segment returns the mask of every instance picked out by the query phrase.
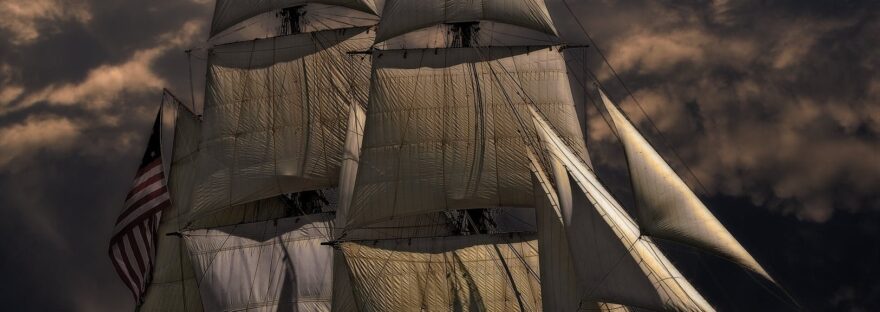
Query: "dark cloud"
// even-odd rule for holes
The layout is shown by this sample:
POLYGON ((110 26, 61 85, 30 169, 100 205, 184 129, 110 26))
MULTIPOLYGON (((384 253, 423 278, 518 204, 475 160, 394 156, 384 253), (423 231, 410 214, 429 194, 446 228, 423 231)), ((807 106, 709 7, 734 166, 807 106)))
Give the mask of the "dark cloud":
MULTIPOLYGON (((611 94, 656 142, 669 141, 671 148, 659 143, 662 152, 672 157, 672 149, 680 153, 710 193, 751 197, 756 205, 767 206, 803 219, 820 222, 828 220, 836 210, 853 211, 880 208, 880 204, 873 195, 880 183, 880 113, 878 103, 876 68, 880 67, 880 47, 873 38, 880 30, 874 2, 842 2, 837 4, 740 2, 722 1, 700 2, 661 2, 607 1, 602 4, 579 4, 576 9, 585 13, 582 18, 608 56, 609 61, 621 75, 667 140, 661 139, 596 54, 591 55, 591 68, 596 71, 611 94)), ((604 122, 596 114, 591 123, 591 137, 600 145, 613 139, 604 122)), ((570 40, 584 40, 573 24, 566 34, 570 40)))
MULTIPOLYGON (((703 1, 567 0, 667 139, 666 146, 593 51, 586 55, 587 66, 598 74, 606 88, 680 172, 687 172, 671 151, 678 152, 708 190, 697 188, 718 216, 792 294, 807 307, 819 310, 877 310, 880 299, 877 268, 880 246, 880 165, 880 51, 876 39, 880 33, 876 1, 703 1)), ((0 57, 0 236, 8 238, 1 249, 0 270, 8 280, 0 288, 0 300, 20 310, 120 311, 131 307, 131 299, 113 272, 106 255, 106 243, 158 103, 161 86, 170 87, 180 98, 189 99, 188 64, 183 49, 203 46, 212 1, 161 0, 148 2, 27 0, 9 0, 0 5, 0 57)), ((737 269, 711 258, 701 258, 684 248, 664 245, 714 304, 756 310, 776 310, 786 307, 737 269)), ((588 108, 590 144, 599 169, 621 195, 628 195, 620 149, 594 108, 588 108)), ((583 44, 586 40, 560 0, 547 0, 564 41, 583 44)), ((584 55, 571 52, 578 67, 584 55)), ((196 80, 202 62, 196 54, 196 80)), ((685 174, 691 186, 697 181, 685 174)))

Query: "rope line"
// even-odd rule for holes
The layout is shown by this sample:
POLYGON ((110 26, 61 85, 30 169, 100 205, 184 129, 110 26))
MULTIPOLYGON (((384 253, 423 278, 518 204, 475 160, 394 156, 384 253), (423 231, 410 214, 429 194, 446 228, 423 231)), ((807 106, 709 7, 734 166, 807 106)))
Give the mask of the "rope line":
MULTIPOLYGON (((660 129, 656 125, 652 118, 647 113, 642 105, 631 90, 625 83, 617 72, 610 63, 605 55, 598 46, 594 40, 589 34, 581 21, 575 13, 574 13, 567 0, 562 0, 562 2, 568 11, 572 16, 590 43, 596 51, 615 78, 625 90, 629 96, 634 102, 638 108, 645 117, 649 124, 659 135, 663 144, 668 150, 672 151, 677 160, 684 166, 687 171, 694 179, 697 184, 705 194, 709 194, 708 190, 691 169, 676 150, 671 145, 666 137, 660 129)), ((619 107, 617 104, 611 103, 615 105, 619 107)))

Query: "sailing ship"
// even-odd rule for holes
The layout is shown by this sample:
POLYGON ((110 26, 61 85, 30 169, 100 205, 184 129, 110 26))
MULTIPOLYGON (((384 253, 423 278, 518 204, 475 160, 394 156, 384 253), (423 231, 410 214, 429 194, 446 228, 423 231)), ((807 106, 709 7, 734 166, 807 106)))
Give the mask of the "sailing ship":
POLYGON ((713 311, 713 307, 653 242, 657 239, 671 240, 718 255, 773 283, 771 277, 710 212, 607 95, 597 86, 609 125, 624 147, 635 203, 633 216, 611 193, 592 167, 571 87, 571 68, 563 51, 586 47, 561 43, 544 0, 385 0, 381 11, 372 0, 217 0, 211 25, 204 107, 198 115, 168 93, 163 103, 174 129, 167 164, 167 182, 172 204, 163 210, 157 229, 152 271, 137 280, 138 311, 623 311, 638 310, 713 311), (277 36, 219 44, 216 39, 239 30, 235 26, 268 15, 280 24, 277 36), (497 25, 543 36, 543 44, 507 43, 505 38, 486 38, 497 25), (407 48, 401 37, 419 38, 423 47, 407 48), (327 11, 345 12, 334 19, 327 11))

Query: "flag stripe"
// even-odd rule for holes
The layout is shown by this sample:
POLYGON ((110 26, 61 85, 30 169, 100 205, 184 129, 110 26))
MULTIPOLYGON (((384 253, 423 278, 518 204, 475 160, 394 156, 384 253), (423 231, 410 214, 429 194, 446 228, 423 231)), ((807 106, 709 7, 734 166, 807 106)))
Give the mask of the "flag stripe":
POLYGON ((143 272, 146 270, 146 266, 144 264, 143 258, 141 255, 140 247, 136 239, 137 233, 138 232, 134 231, 127 236, 128 240, 128 244, 131 251, 136 264, 139 269, 139 272, 143 272))
MULTIPOLYGON (((142 280, 140 271, 134 269, 131 262, 129 258, 130 253, 129 248, 126 243, 128 241, 125 239, 120 239, 120 251, 122 257, 122 261, 125 265, 125 268, 131 273, 130 276, 132 280, 136 287, 135 289, 139 294, 141 289, 140 290, 141 280, 142 280)), ((122 238, 127 238, 127 236, 123 236, 122 238)))
POLYGON ((119 276, 130 290, 132 292, 133 296, 137 297, 138 295, 135 290, 136 286, 131 278, 128 274, 128 271, 123 268, 124 265, 121 261, 121 256, 119 256, 119 248, 115 243, 111 249, 110 255, 114 268, 119 276))
POLYGON ((159 165, 161 164, 158 160, 149 164, 149 169, 141 173, 136 174, 136 178, 132 183, 133 187, 144 183, 144 181, 154 176, 159 173, 161 173, 163 168, 159 165))
POLYGON ((117 221, 117 226, 129 223, 136 218, 142 215, 145 208, 150 208, 160 203, 165 200, 171 200, 167 193, 167 189, 163 188, 160 188, 138 200, 137 204, 130 207, 121 215, 117 221))
POLYGON ((131 291, 136 302, 141 303, 154 268, 156 255, 158 229, 162 211, 171 205, 170 196, 166 186, 164 168, 162 163, 161 150, 159 139, 161 115, 161 110, 156 119, 145 153, 123 205, 123 210, 117 218, 113 235, 110 240, 109 255, 117 274, 123 282, 131 291))
MULTIPOLYGON (((146 219, 151 216, 142 216, 128 223, 128 226, 118 228, 115 232, 130 231, 133 229, 136 224, 135 223, 146 219)), ((170 201, 166 201, 158 206, 144 213, 155 213, 164 209, 170 206, 170 201)), ((120 237, 112 237, 111 242, 114 240, 120 237)), ((158 226, 157 228, 154 232, 158 230, 158 226)))
POLYGON ((126 207, 138 194, 142 194, 144 190, 149 187, 157 185, 162 185, 159 183, 155 183, 164 179, 164 176, 160 173, 155 174, 148 179, 139 184, 136 185, 128 195, 126 199, 126 207))
MULTIPOLYGON (((153 239, 152 235, 148 235, 148 229, 150 229, 149 224, 151 218, 147 218, 149 219, 143 221, 139 226, 141 237, 145 237, 145 249, 147 256, 148 254, 147 260, 151 260, 154 256, 152 251, 154 250, 153 239)), ((149 261, 149 266, 152 266, 152 261, 149 261)))
POLYGON ((152 252, 150 252, 151 246, 149 242, 150 239, 146 233, 144 225, 146 221, 138 223, 138 229, 135 233, 139 239, 137 240, 140 253, 143 257, 146 267, 152 267, 152 262, 151 258, 152 256, 152 252))
POLYGON ((120 215, 118 220, 122 220, 132 214, 136 210, 142 208, 146 204, 150 202, 159 197, 167 197, 168 194, 167 189, 164 185, 157 183, 156 187, 152 187, 142 192, 143 196, 138 196, 137 200, 130 205, 128 205, 126 210, 120 215))

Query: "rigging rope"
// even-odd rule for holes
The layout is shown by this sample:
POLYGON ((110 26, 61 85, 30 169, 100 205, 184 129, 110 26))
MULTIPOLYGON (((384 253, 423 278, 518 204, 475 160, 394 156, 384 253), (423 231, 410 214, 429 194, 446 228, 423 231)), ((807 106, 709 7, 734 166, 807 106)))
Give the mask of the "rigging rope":
MULTIPOLYGON (((598 46, 578 16, 574 12, 567 0, 562 0, 563 5, 578 25, 580 29, 601 58, 612 74, 624 89, 645 117, 652 129, 658 133, 664 146, 671 151, 680 163, 684 166, 686 170, 703 192, 707 195, 711 194, 698 177, 687 164, 676 150, 670 145, 669 141, 653 120, 648 114, 629 87, 625 83, 617 72, 610 63, 606 56, 598 46)), ((776 282, 778 287, 798 310, 802 309, 798 302, 786 289, 776 282)), ((588 71, 596 82, 598 87, 602 88, 596 76, 590 71, 588 71)), ((763 284, 759 283, 763 288, 775 296, 777 295, 771 291, 763 284)), ((747 272, 752 279, 754 279, 751 272, 747 272)), ((613 104, 619 108, 617 104, 613 104)), ((628 118, 624 113, 624 117, 628 118)))
MULTIPOLYGON (((186 282, 183 269, 183 265, 184 241, 182 237, 179 237, 178 242, 178 247, 180 278, 182 293, 184 312, 188 311, 188 307, 186 295, 186 282)), ((182 104, 171 95, 171 99, 175 104, 175 114, 174 118, 175 122, 174 129, 174 135, 176 138, 177 130, 177 126, 178 118, 180 117, 179 110, 182 104)), ((175 220, 178 233, 181 229, 180 218, 182 213, 177 206, 175 220)), ((160 107, 160 114, 163 114, 165 104, 166 96, 171 94, 167 90, 163 90, 163 96, 162 103, 160 107)), ((172 170, 174 169, 173 164, 174 163, 173 146, 172 147, 172 155, 171 162, 172 166, 169 166, 168 175, 166 178, 166 184, 170 178, 172 170)), ((154 259, 156 258, 156 245, 153 247, 154 259)), ((158 239, 153 238, 157 246, 158 244, 158 239)), ((139 309, 141 305, 139 303, 137 307, 139 309)), ((172 139, 172 146, 174 142, 174 139, 172 139)))
POLYGON ((646 111, 630 89, 624 82, 620 76, 610 63, 607 58, 590 35, 581 21, 569 5, 567 0, 561 0, 567 10, 572 16, 590 43, 594 48, 605 64, 616 79, 624 89, 645 117, 649 124, 659 135, 665 147, 670 150, 687 171, 694 179, 697 184, 706 195, 711 194, 708 190, 687 164, 676 150, 670 145, 669 141, 660 129, 656 125, 652 118, 648 115, 646 111))

